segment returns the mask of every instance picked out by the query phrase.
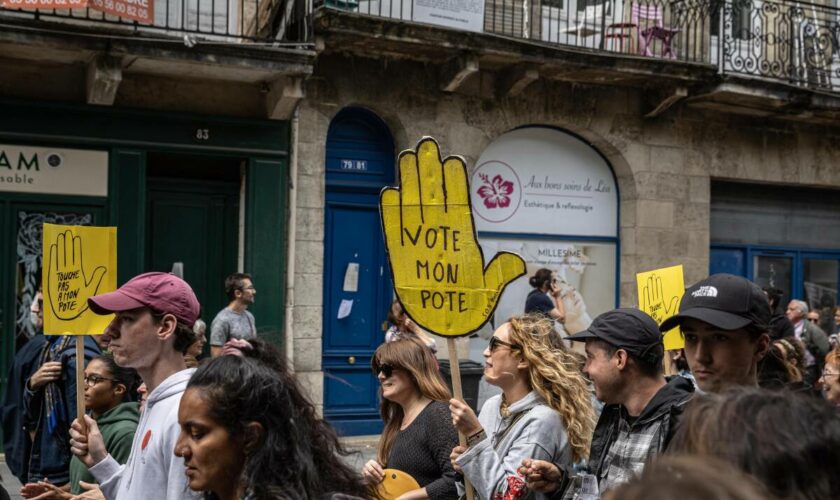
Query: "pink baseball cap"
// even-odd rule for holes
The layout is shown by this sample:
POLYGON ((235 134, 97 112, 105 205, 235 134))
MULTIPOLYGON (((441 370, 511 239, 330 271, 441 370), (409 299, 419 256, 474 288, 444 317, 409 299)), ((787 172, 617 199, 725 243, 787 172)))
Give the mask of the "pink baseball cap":
POLYGON ((189 327, 193 326, 200 314, 200 305, 191 287, 182 279, 170 273, 158 272, 150 272, 136 276, 115 291, 88 298, 88 303, 91 310, 97 314, 103 315, 135 309, 143 307, 148 307, 158 312, 172 314, 182 323, 189 327))

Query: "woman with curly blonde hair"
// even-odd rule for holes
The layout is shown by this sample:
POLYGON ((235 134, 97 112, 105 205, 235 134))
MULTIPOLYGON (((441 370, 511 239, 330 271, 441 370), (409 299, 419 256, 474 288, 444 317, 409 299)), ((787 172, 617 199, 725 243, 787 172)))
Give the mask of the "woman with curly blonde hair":
POLYGON ((543 316, 526 315, 513 317, 496 330, 483 354, 485 358, 485 378, 490 384, 501 387, 503 394, 487 400, 478 417, 466 404, 454 399, 449 402, 453 423, 460 432, 467 436, 467 447, 454 447, 451 457, 453 466, 469 479, 482 499, 504 498, 515 499, 527 498, 544 499, 545 495, 530 491, 518 469, 524 458, 535 458, 566 467, 587 457, 594 424, 594 415, 587 383, 580 370, 579 360, 564 348, 559 350, 552 342, 553 328, 551 322, 543 316))

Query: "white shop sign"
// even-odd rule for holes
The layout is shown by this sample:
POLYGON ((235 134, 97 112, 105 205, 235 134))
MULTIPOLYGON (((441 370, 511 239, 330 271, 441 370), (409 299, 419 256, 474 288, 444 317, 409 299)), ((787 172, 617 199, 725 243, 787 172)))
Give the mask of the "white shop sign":
POLYGON ((481 232, 617 237, 617 190, 612 172, 608 164, 589 144, 570 134, 554 129, 542 127, 527 127, 506 133, 491 144, 480 156, 471 180, 471 198, 477 231, 481 232))
POLYGON ((483 32, 485 1, 481 0, 413 0, 413 16, 415 21, 467 31, 483 32))
POLYGON ((0 192, 36 193, 90 196, 108 196, 108 152, 102 151, 34 147, 0 144, 0 192))

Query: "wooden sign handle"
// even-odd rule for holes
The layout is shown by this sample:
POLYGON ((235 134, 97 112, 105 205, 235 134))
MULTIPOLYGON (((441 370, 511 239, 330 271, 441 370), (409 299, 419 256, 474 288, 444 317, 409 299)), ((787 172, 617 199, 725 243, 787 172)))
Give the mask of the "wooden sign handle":
POLYGON ((83 433, 87 433, 85 418, 84 376, 85 362, 85 335, 75 335, 76 345, 76 396, 77 412, 76 417, 81 424, 83 433))
MULTIPOLYGON (((453 396, 460 401, 465 402, 463 397, 461 380, 457 348, 456 339, 451 337, 447 337, 447 345, 449 354, 451 378, 452 378, 453 396)), ((464 476, 464 483, 466 491, 466 496, 467 500, 474 500, 474 494, 472 486, 468 479, 464 476)), ((467 441, 465 435, 459 432, 459 444, 466 447, 467 441)))

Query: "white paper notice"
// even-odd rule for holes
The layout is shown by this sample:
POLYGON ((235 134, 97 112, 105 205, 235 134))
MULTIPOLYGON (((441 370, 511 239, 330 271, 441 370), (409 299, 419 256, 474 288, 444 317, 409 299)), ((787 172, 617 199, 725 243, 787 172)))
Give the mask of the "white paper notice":
POLYGON ((337 319, 342 319, 347 317, 351 314, 353 303, 353 299, 347 300, 349 299, 342 299, 338 310, 337 319))
POLYGON ((355 262, 350 262, 347 266, 345 273, 343 285, 343 292, 358 292, 359 264, 355 262))

